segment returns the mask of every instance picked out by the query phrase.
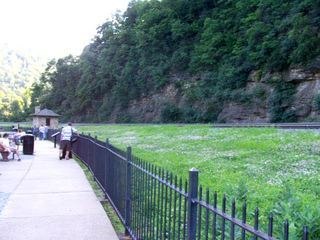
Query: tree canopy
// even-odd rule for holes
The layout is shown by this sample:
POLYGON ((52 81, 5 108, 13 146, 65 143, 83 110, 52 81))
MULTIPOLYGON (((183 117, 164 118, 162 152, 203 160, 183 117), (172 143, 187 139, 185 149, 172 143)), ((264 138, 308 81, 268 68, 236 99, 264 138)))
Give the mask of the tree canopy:
POLYGON ((109 121, 113 108, 119 108, 125 113, 130 102, 155 94, 169 84, 173 84, 187 99, 187 104, 184 108, 170 109, 170 103, 163 107, 163 114, 170 113, 164 120, 169 117, 168 121, 197 121, 206 122, 215 120, 224 102, 230 101, 237 91, 245 86, 249 75, 252 71, 269 72, 280 72, 294 66, 305 66, 313 62, 320 55, 320 2, 316 0, 226 0, 151 0, 149 1, 132 1, 125 12, 117 15, 100 26, 94 39, 84 50, 80 57, 68 56, 55 62, 50 62, 40 81, 33 85, 33 105, 40 104, 64 113, 66 118, 82 121, 109 121), (190 76, 177 79, 172 76, 190 76))
POLYGON ((22 121, 29 115, 31 90, 30 90, 31 84, 37 80, 40 76, 42 71, 43 71, 44 61, 40 59, 25 53, 11 49, 8 45, 1 45, 0 50, 0 121, 22 121))

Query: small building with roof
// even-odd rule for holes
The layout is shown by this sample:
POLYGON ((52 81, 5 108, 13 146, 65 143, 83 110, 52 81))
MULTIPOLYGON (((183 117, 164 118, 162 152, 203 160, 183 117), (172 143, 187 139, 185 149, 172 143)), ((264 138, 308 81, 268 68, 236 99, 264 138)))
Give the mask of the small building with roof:
POLYGON ((30 116, 33 116, 33 126, 38 127, 42 126, 40 125, 48 126, 48 127, 53 129, 57 129, 59 124, 59 119, 60 115, 56 113, 51 110, 45 108, 41 110, 40 107, 36 107, 35 109, 35 113, 30 116))

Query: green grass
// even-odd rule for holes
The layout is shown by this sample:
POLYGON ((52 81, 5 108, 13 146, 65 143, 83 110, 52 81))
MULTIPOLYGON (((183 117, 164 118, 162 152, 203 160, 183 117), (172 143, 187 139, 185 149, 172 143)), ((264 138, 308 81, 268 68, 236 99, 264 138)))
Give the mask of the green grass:
POLYGON ((255 207, 260 207, 262 215, 266 216, 271 211, 291 220, 303 224, 314 224, 314 220, 320 224, 320 176, 320 137, 319 132, 308 130, 285 130, 270 128, 214 128, 209 125, 106 125, 104 126, 79 126, 80 131, 97 137, 101 140, 108 138, 110 143, 123 149, 128 146, 132 146, 133 154, 149 162, 162 167, 186 179, 190 168, 194 167, 199 170, 199 180, 201 185, 218 192, 220 199, 224 193, 230 198, 236 198, 240 203, 245 197, 252 212, 255 207), (301 216, 308 214, 309 217, 297 216, 298 212, 301 216))

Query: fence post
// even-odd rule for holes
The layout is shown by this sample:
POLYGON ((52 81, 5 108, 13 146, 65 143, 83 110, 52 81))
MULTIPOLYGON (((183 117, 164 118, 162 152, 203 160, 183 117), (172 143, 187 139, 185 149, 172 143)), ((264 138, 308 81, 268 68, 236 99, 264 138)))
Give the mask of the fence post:
POLYGON ((57 140, 57 136, 54 136, 54 148, 56 148, 57 140))
POLYGON ((196 240, 196 235, 197 215, 197 202, 196 200, 198 196, 198 170, 194 168, 193 168, 189 170, 189 181, 188 202, 188 210, 187 208, 188 214, 187 224, 188 234, 188 240, 196 240))
POLYGON ((129 230, 131 226, 131 184, 131 170, 132 154, 131 147, 128 147, 127 150, 127 163, 126 180, 126 184, 127 182, 126 189, 126 201, 125 222, 126 228, 125 233, 126 235, 130 235, 129 232, 129 230))
POLYGON ((57 136, 61 133, 58 131, 53 134, 49 134, 47 135, 51 137, 51 140, 53 137, 54 144, 54 148, 56 148, 57 142, 57 136))
POLYGON ((308 240, 309 239, 309 235, 308 228, 309 227, 305 226, 303 228, 303 240, 308 240))
MULTIPOLYGON (((96 142, 95 140, 92 145, 91 143, 91 147, 93 148, 92 151, 92 156, 91 156, 93 163, 93 180, 96 181, 97 181, 96 174, 96 160, 97 162, 96 155, 96 142)), ((96 140, 97 138, 97 137, 96 135, 94 139, 96 140)))
POLYGON ((109 140, 110 139, 106 138, 105 146, 106 146, 105 156, 104 163, 105 161, 104 170, 104 187, 105 199, 108 199, 107 194, 107 180, 108 166, 109 160, 108 162, 109 157, 109 153, 108 149, 109 145, 109 140))

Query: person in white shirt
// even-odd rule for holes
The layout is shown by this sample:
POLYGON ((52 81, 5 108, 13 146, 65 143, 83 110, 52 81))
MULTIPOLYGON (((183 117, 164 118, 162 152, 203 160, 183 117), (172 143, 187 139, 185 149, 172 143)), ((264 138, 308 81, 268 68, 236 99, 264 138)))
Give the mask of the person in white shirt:
POLYGON ((18 159, 16 160, 21 161, 21 159, 18 151, 14 146, 13 148, 10 144, 9 138, 7 137, 9 137, 8 133, 4 133, 3 138, 1 140, 2 143, 6 149, 6 151, 8 151, 12 153, 13 153, 13 160, 14 158, 15 153, 18 157, 18 159))
POLYGON ((45 128, 43 124, 41 124, 41 126, 39 128, 39 138, 40 140, 44 140, 45 134, 45 128))
POLYGON ((44 127, 44 135, 43 139, 46 140, 47 140, 47 136, 49 128, 47 125, 45 126, 44 127))
POLYGON ((77 134, 77 130, 76 129, 72 127, 72 123, 70 121, 67 126, 63 127, 61 131, 60 146, 59 159, 62 160, 63 152, 64 148, 66 150, 66 154, 65 156, 66 160, 69 160, 69 153, 72 149, 71 148, 71 138, 73 134, 73 133, 77 134))

